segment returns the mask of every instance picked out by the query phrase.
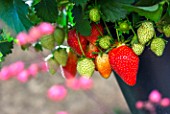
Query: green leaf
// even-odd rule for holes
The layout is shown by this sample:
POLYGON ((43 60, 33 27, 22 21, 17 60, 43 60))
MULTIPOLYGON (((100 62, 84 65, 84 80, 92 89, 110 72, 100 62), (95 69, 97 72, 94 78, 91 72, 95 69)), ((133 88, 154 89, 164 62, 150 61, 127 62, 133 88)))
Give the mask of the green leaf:
POLYGON ((70 2, 72 2, 76 4, 77 5, 81 5, 87 3, 88 0, 70 0, 70 2))
POLYGON ((2 42, 4 43, 0 43, 0 51, 3 55, 4 57, 8 54, 12 53, 13 46, 13 42, 2 42))
POLYGON ((34 8, 29 8, 29 12, 28 17, 33 24, 35 25, 41 22, 41 21, 40 17, 39 19, 35 12, 34 8))
MULTIPOLYGON (((131 4, 135 2, 135 0, 114 0, 114 1, 126 4, 131 4)), ((108 1, 109 1, 110 0, 108 0, 108 1)))
POLYGON ((56 21, 57 23, 58 24, 64 27, 67 26, 66 23, 67 18, 66 15, 67 15, 64 10, 62 11, 61 12, 58 16, 56 21))
POLYGON ((167 9, 168 14, 170 17, 170 4, 167 9))
POLYGON ((134 5, 141 6, 151 6, 156 4, 162 1, 163 0, 140 0, 134 5))
POLYGON ((74 6, 72 12, 73 12, 74 22, 76 23, 75 26, 77 31, 81 33, 79 34, 86 36, 90 35, 91 31, 90 21, 89 23, 88 19, 84 19, 84 15, 82 9, 82 7, 80 6, 74 6))
POLYGON ((28 30, 32 24, 28 18, 27 19, 28 9, 28 5, 27 5, 21 0, 0 0, 0 20, 6 24, 4 25, 10 28, 16 33, 18 33, 25 30, 28 30))
POLYGON ((134 0, 129 0, 129 2, 125 0, 107 0, 107 2, 103 0, 101 0, 97 3, 102 7, 100 9, 102 13, 102 17, 105 21, 110 22, 108 21, 115 22, 117 20, 122 19, 120 18, 125 18, 128 13, 127 10, 123 7, 124 5, 127 6, 125 5, 130 4, 134 2, 134 0))
POLYGON ((33 4, 33 6, 39 3, 41 0, 33 0, 32 6, 33 4))
POLYGON ((74 26, 76 24, 72 21, 74 20, 72 13, 73 5, 68 5, 67 9, 66 7, 67 10, 68 22, 72 25, 74 26))
POLYGON ((55 22, 58 15, 58 9, 56 0, 42 0, 37 4, 35 5, 35 9, 36 13, 38 16, 39 17, 44 21, 51 22, 55 22))
POLYGON ((163 5, 161 4, 157 4, 155 5, 146 7, 132 6, 125 6, 128 11, 131 12, 135 12, 139 14, 140 16, 144 16, 149 19, 153 21, 158 22, 160 19, 162 15, 163 11, 163 5))

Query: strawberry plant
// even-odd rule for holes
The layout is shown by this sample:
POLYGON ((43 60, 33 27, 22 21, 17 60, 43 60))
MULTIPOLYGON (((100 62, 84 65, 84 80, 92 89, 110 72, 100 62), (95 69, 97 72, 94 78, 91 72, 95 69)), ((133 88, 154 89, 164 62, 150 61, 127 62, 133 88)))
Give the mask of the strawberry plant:
MULTIPOLYGON (((3 24, 2 25, 0 35, 0 41, 1 63, 8 54, 12 53, 12 49, 14 44, 18 44, 23 50, 34 48, 38 51, 42 51, 48 49, 51 53, 56 62, 64 67, 66 64, 68 57, 69 50, 73 50, 73 54, 74 52, 78 58, 82 58, 87 57, 94 61, 98 54, 103 53, 107 54, 112 52, 112 50, 117 50, 121 45, 127 45, 122 47, 132 48, 132 51, 130 48, 130 53, 135 53, 135 55, 140 56, 146 47, 150 45, 152 51, 158 56, 162 56, 166 43, 162 40, 158 41, 158 37, 162 34, 162 39, 168 37, 169 37, 169 22, 168 18, 170 17, 169 5, 169 1, 165 0, 161 0, 155 1, 150 0, 146 3, 141 0, 128 0, 130 1, 123 0, 117 1, 109 0, 105 2, 101 0, 81 0, 79 1, 75 0, 65 1, 57 0, 59 1, 51 0, 49 1, 45 0, 25 1, 13 0, 9 2, 1 1, 0 4, 0 19, 3 24), (67 46, 67 52, 65 48, 61 46, 67 46), (12 17, 9 20, 8 16, 12 17), (8 10, 7 7, 11 7, 8 10)), ((123 63, 123 66, 119 68, 112 67, 112 70, 119 74, 121 78, 122 77, 127 77, 121 74, 127 74, 129 69, 129 68, 133 66, 126 67, 123 63), (120 71, 116 69, 120 69, 124 68, 123 72, 119 73, 120 71)), ((55 72, 53 67, 55 62, 50 59, 49 62, 50 65, 49 70, 53 75, 55 72)), ((138 69, 138 64, 136 64, 136 69, 134 75, 136 78, 138 69)), ((121 55, 113 54, 113 56, 124 56, 122 50, 121 55)), ((117 60, 118 63, 124 60, 122 58, 117 60)), ((109 65, 114 66, 111 60, 109 65)), ((137 82, 133 82, 134 84, 129 85, 133 85, 137 82)), ((89 76, 94 72, 91 72, 89 76)), ((67 65, 68 69, 70 67, 67 65)), ((83 69, 78 67, 76 68, 83 69)))
MULTIPOLYGON (((153 55, 159 57, 164 55, 164 51, 166 48, 167 41, 170 36, 170 1, 168 0, 106 0, 107 1, 101 0, 32 0, 34 1, 26 0, 0 0, 0 62, 5 61, 5 57, 12 52, 14 45, 21 47, 25 51, 33 49, 37 51, 47 51, 51 54, 41 63, 32 63, 29 68, 24 68, 23 62, 17 62, 8 66, 1 66, 0 76, 0 80, 7 80, 14 77, 24 83, 28 81, 31 76, 35 76, 39 72, 48 72, 54 75, 58 72, 62 71, 62 74, 65 79, 73 79, 79 77, 93 78, 93 74, 95 70, 100 73, 102 77, 109 78, 112 71, 120 76, 123 82, 129 86, 133 86, 137 83, 138 79, 137 77, 140 64, 140 57, 145 51, 145 49, 149 49, 153 55), (22 66, 17 70, 16 65, 22 66)), ((67 92, 66 92, 65 88, 59 86, 55 86, 50 89, 48 94, 50 99, 58 100, 63 99, 63 95, 60 99, 53 98, 59 94, 57 93, 52 93, 56 95, 52 96, 50 91, 62 89, 64 92, 65 97, 67 92)))

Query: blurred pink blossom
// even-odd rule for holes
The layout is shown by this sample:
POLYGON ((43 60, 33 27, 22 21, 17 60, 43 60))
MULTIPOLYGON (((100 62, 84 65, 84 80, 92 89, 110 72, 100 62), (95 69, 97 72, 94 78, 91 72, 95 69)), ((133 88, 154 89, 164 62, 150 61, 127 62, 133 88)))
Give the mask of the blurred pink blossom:
POLYGON ((160 91, 154 90, 150 93, 149 97, 149 101, 155 103, 159 103, 162 98, 162 95, 158 92, 160 91))
POLYGON ((37 64, 33 63, 29 66, 28 70, 29 74, 34 77, 38 74, 39 70, 39 68, 37 64))
POLYGON ((51 87, 50 87, 47 94, 48 98, 54 101, 59 101, 63 100, 66 96, 67 95, 67 91, 65 87, 61 85, 55 85, 51 87))
POLYGON ((92 88, 93 86, 93 80, 90 78, 86 78, 82 76, 82 77, 79 78, 79 82, 80 88, 84 90, 88 90, 92 88))
POLYGON ((168 98, 163 98, 160 103, 160 104, 162 107, 166 107, 170 106, 170 99, 168 98))
POLYGON ((3 67, 0 72, 0 80, 5 80, 3 81, 8 80, 11 78, 11 77, 10 73, 8 69, 8 67, 3 67))
POLYGON ((11 76, 16 76, 17 75, 24 70, 25 65, 24 62, 20 61, 16 61, 18 62, 12 63, 12 64, 8 66, 8 70, 9 70, 11 76))
POLYGON ((38 28, 42 35, 48 35, 53 33, 55 29, 55 28, 51 23, 45 22, 43 22, 39 24, 38 28))
POLYGON ((27 70, 24 70, 18 74, 16 78, 17 78, 17 80, 23 83, 26 83, 27 82, 29 78, 29 74, 27 70))
POLYGON ((28 33, 30 37, 30 39, 28 39, 28 42, 32 43, 35 42, 42 37, 42 33, 41 32, 37 26, 33 27, 29 30, 29 32, 28 33))
POLYGON ((144 106, 144 102, 142 101, 137 101, 135 106, 136 106, 137 109, 142 109, 144 106))
POLYGON ((68 112, 64 111, 60 111, 60 112, 55 113, 57 114, 68 114, 68 112))
POLYGON ((79 90, 80 88, 80 84, 78 79, 77 78, 74 78, 70 79, 66 79, 66 86, 71 89, 75 90, 79 90))
POLYGON ((18 45, 24 45, 28 43, 27 39, 30 39, 30 36, 25 32, 20 32, 16 37, 18 45))

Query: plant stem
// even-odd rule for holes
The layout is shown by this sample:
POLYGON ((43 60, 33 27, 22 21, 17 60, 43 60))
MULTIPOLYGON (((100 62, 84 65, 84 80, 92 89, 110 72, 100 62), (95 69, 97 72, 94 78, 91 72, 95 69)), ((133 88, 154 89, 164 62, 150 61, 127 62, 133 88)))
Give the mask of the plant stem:
MULTIPOLYGON (((119 34, 117 29, 116 29, 116 33, 118 41, 119 43, 120 41, 119 34)), ((117 23, 115 21, 115 28, 117 25, 117 23)))
POLYGON ((103 34, 100 30, 98 26, 95 24, 94 24, 97 29, 99 32, 102 37, 103 35, 103 34))
POLYGON ((77 37, 78 41, 78 44, 83 55, 84 57, 85 55, 85 54, 83 50, 82 46, 80 42, 80 38, 78 34, 78 32, 76 32, 77 37))
POLYGON ((111 37, 112 37, 112 36, 108 27, 105 21, 103 21, 106 28, 106 30, 111 37))
POLYGON ((137 36, 137 35, 132 26, 130 26, 131 31, 132 29, 133 34, 137 36))

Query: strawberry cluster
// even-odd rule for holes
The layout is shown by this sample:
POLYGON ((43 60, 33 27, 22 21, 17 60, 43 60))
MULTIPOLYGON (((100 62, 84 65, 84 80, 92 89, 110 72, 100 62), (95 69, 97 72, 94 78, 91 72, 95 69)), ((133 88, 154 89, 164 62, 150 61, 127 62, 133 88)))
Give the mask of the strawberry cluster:
MULTIPOLYGON (((18 34, 17 38, 20 45, 24 45, 28 43, 38 42, 42 47, 51 51, 51 55, 47 60, 48 71, 54 76, 57 71, 61 70, 63 76, 67 79, 71 79, 76 77, 77 73, 84 77, 89 78, 93 75, 94 71, 98 71, 103 78, 109 78, 112 70, 119 75, 124 82, 130 86, 135 86, 137 77, 139 62, 139 57, 143 52, 146 46, 150 45, 151 51, 157 56, 162 56, 165 48, 165 41, 162 37, 157 37, 155 31, 154 23, 150 21, 146 21, 142 22, 135 32, 131 24, 128 23, 128 20, 124 21, 120 21, 118 25, 115 25, 117 37, 117 40, 113 37, 105 23, 106 30, 101 23, 94 23, 96 19, 99 21, 96 17, 89 18, 93 21, 91 24, 91 31, 90 35, 86 36, 81 35, 75 28, 71 28, 68 32, 68 36, 65 36, 65 32, 59 27, 55 27, 49 23, 43 22, 36 26, 31 28, 28 33, 22 32, 18 34), (133 31, 133 37, 129 37, 132 39, 123 40, 120 38, 124 38, 123 35, 129 33, 129 31, 133 31), (105 29, 107 32, 106 34, 105 29)), ((169 27, 163 27, 164 33, 166 32, 169 27)))

